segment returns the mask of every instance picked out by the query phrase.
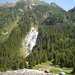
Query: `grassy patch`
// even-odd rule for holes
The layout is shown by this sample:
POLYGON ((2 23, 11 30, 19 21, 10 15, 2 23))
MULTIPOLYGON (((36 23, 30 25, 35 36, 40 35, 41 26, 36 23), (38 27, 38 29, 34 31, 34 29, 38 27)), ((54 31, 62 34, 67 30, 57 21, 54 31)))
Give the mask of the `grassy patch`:
POLYGON ((0 35, 0 42, 3 43, 9 36, 9 34, 5 34, 7 35, 0 35))
POLYGON ((20 48, 20 56, 23 56, 24 58, 25 54, 24 49, 22 48, 20 48))
POLYGON ((51 61, 47 61, 46 63, 39 64, 34 67, 32 68, 34 69, 38 69, 36 70, 41 69, 46 66, 49 66, 53 63, 51 61))
POLYGON ((63 67, 65 68, 60 68, 60 66, 56 65, 55 67, 52 62, 53 61, 47 61, 47 62, 40 64, 39 64, 34 67, 33 68, 33 69, 37 69, 37 70, 41 69, 42 70, 46 70, 46 69, 53 73, 58 74, 59 74, 60 71, 64 71, 66 73, 70 73, 73 69, 74 68, 69 68, 63 67))
POLYGON ((60 71, 61 70, 55 69, 51 69, 50 72, 53 73, 58 74, 60 71))

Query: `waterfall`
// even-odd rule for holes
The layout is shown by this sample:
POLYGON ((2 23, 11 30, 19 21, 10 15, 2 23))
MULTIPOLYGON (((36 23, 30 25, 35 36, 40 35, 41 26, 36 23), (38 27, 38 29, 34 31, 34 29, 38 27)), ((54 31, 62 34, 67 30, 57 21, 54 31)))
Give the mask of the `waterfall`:
POLYGON ((25 56, 27 56, 31 53, 33 48, 36 44, 36 42, 38 34, 37 28, 33 27, 32 26, 30 31, 25 38, 23 43, 25 54, 25 56))

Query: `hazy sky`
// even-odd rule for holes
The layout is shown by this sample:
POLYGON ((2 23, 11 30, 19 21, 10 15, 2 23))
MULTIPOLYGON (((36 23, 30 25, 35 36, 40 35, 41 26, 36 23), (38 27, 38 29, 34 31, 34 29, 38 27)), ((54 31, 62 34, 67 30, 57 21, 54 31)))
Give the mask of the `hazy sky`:
MULTIPOLYGON (((61 7, 67 11, 68 10, 74 7, 75 5, 75 0, 42 0, 45 1, 48 3, 54 2, 61 7)), ((18 1, 16 0, 0 0, 0 3, 10 2, 13 1, 18 1)))

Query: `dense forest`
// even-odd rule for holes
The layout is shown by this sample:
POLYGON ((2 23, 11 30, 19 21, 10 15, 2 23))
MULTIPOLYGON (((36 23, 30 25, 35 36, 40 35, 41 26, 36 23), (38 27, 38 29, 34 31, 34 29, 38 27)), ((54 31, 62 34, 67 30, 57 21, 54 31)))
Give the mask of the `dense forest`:
POLYGON ((63 67, 74 68, 72 73, 74 73, 75 71, 75 7, 67 12, 64 10, 60 8, 58 8, 48 5, 43 5, 31 6, 32 8, 31 10, 30 6, 23 2, 20 3, 17 3, 16 6, 12 7, 6 7, 8 8, 2 7, 0 7, 0 37, 2 40, 1 36, 5 37, 6 36, 2 34, 2 32, 6 32, 10 30, 11 30, 8 36, 8 38, 2 41, 0 41, 0 69, 1 71, 5 71, 11 69, 31 68, 32 68, 36 65, 44 62, 53 60, 53 64, 56 65, 60 65, 60 67, 63 67), (32 25, 34 26, 38 25, 38 30, 39 34, 37 39, 37 43, 35 47, 33 49, 32 53, 30 53, 30 55, 25 58, 23 52, 22 47, 22 43, 25 37, 30 30, 30 29, 32 25), (16 26, 12 25, 17 21, 16 26), (27 7, 27 11, 25 7, 25 5, 27 7), (28 62, 28 64, 25 63, 28 62), (12 28, 13 26, 13 30, 12 28))
POLYGON ((73 68, 75 65, 74 61, 75 63, 75 24, 74 26, 75 22, 74 23, 75 16, 74 12, 75 11, 71 12, 71 9, 70 11, 61 13, 57 12, 59 13, 52 14, 47 18, 45 20, 41 21, 43 23, 40 23, 39 28, 38 30, 39 34, 37 41, 37 45, 34 47, 33 52, 25 59, 29 62, 30 68, 34 68, 32 67, 38 64, 41 63, 48 61, 54 60, 53 63, 55 65, 60 65, 60 67, 64 67, 73 68))
POLYGON ((36 64, 40 63, 50 60, 54 59, 53 63, 55 64, 53 65, 57 65, 58 64, 62 67, 73 67, 74 66, 75 56, 74 55, 75 51, 74 53, 75 50, 74 45, 75 47, 74 43, 75 45, 74 36, 75 33, 74 32, 75 27, 73 26, 69 26, 71 25, 66 26, 62 25, 63 26, 59 25, 53 26, 48 26, 44 25, 43 27, 42 25, 40 26, 38 32, 39 30, 39 36, 38 37, 37 44, 33 51, 28 57, 28 58, 26 59, 31 60, 34 62, 35 62, 34 60, 36 60, 36 62, 35 66, 36 64), (37 55, 38 54, 40 55, 37 55))

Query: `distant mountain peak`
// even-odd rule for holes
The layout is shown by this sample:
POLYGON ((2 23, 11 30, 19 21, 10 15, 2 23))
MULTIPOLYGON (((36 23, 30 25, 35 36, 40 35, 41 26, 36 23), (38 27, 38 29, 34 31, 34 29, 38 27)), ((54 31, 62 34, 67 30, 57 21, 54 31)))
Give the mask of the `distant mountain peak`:
POLYGON ((53 2, 49 5, 55 7, 61 7, 59 6, 54 2, 53 2))
POLYGON ((65 10, 54 2, 53 2, 49 4, 51 5, 50 6, 61 9, 65 11, 65 10))

